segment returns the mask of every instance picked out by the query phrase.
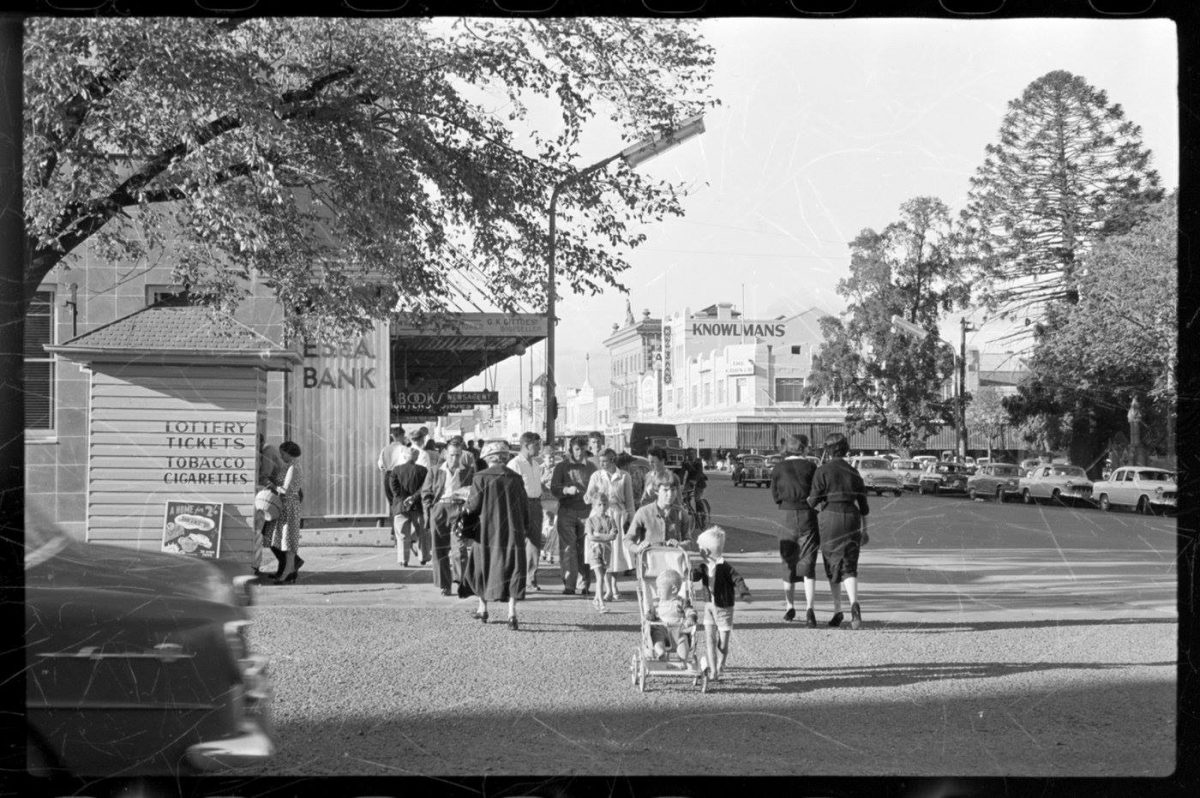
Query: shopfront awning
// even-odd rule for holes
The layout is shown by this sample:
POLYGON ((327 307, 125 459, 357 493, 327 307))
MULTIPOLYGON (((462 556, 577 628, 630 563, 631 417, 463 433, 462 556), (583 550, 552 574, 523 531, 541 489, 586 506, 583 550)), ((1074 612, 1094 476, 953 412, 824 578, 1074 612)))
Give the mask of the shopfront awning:
POLYGON ((393 319, 390 326, 391 354, 391 369, 394 391, 449 391, 509 357, 522 355, 528 348, 546 337, 547 326, 546 317, 541 314, 463 313, 446 316, 436 324, 416 325, 402 315, 393 319))

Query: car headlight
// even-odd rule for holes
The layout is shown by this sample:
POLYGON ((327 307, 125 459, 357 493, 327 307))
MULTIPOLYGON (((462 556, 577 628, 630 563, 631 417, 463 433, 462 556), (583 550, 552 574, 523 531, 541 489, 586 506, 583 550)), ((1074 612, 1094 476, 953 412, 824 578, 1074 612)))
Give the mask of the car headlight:
POLYGON ((210 567, 203 583, 203 598, 210 601, 228 604, 235 604, 235 596, 232 586, 223 574, 215 568, 210 567))
POLYGON ((1156 487, 1155 491, 1155 495, 1157 499, 1162 497, 1164 491, 1162 487, 1160 486, 1161 487, 1156 487))

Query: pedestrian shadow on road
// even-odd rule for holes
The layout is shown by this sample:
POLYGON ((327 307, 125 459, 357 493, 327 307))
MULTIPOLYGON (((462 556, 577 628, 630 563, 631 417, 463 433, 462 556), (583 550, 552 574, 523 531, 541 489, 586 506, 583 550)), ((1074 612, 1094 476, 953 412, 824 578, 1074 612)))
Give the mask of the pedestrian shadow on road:
POLYGON ((1017 663, 1005 662, 905 663, 876 665, 858 668, 850 667, 799 667, 767 668, 759 667, 739 668, 732 664, 714 688, 723 693, 790 693, 813 692, 824 689, 895 687, 929 682, 970 679, 989 679, 1022 674, 1079 670, 1095 672, 1126 669, 1133 665, 1140 667, 1177 667, 1176 661, 1144 663, 1044 662, 1017 663))
MULTIPOLYGON (((899 632, 944 633, 971 631, 988 631, 1012 629, 1058 628, 1112 625, 1177 624, 1177 619, 1172 617, 1099 619, 1095 618, 1046 619, 1019 621, 916 621, 895 622, 873 619, 868 621, 864 615, 864 627, 857 632, 899 632)), ((765 622, 743 621, 739 619, 736 625, 737 630, 756 629, 776 629, 787 628, 796 629, 796 633, 816 633, 823 630, 834 631, 851 631, 848 620, 843 621, 842 627, 830 628, 824 619, 820 620, 816 629, 808 629, 803 623, 779 621, 765 622)))
MULTIPOLYGON (((324 586, 390 585, 405 584, 432 584, 432 572, 425 568, 390 568, 374 570, 340 570, 310 571, 307 567, 300 570, 298 584, 324 586)), ((277 586, 268 578, 260 581, 259 585, 265 589, 272 589, 277 586)))

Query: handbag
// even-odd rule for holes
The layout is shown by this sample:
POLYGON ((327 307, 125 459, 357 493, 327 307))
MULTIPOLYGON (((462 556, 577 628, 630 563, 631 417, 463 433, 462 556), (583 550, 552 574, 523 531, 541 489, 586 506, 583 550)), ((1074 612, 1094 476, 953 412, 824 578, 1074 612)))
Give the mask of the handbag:
POLYGON ((480 527, 478 518, 467 520, 461 513, 455 523, 455 531, 464 538, 469 540, 476 541, 480 540, 480 527))

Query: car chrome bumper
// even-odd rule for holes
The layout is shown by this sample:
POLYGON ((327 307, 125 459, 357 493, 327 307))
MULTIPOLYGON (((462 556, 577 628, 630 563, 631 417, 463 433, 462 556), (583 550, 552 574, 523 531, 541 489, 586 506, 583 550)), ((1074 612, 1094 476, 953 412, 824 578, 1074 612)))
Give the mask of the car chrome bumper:
POLYGON ((273 756, 276 748, 271 721, 274 687, 268 672, 270 659, 261 655, 253 655, 239 661, 243 678, 242 709, 246 714, 239 726, 239 733, 231 737, 193 744, 185 751, 188 764, 202 771, 220 771, 259 763, 273 756))
POLYGON ((243 721, 240 735, 225 739, 194 744, 187 749, 187 761, 194 767, 203 771, 217 771, 246 766, 261 762, 273 756, 276 750, 274 740, 265 726, 257 719, 243 721))

